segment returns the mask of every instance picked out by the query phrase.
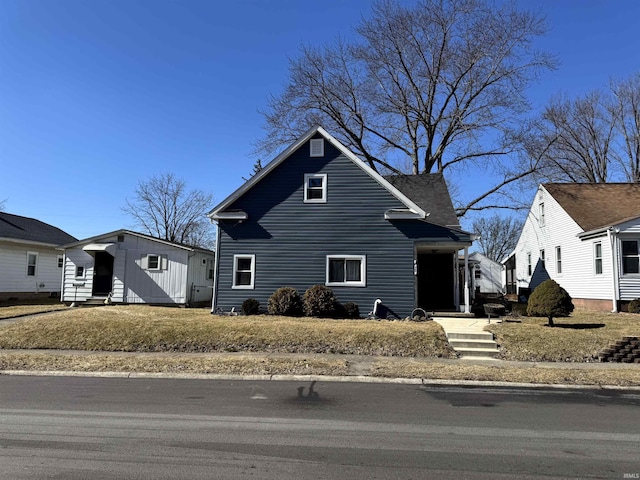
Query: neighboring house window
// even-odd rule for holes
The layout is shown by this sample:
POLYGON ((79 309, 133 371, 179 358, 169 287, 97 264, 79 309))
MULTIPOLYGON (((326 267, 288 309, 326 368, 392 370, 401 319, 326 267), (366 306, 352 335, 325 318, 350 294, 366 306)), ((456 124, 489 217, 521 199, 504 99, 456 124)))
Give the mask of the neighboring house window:
POLYGON ((64 264, 63 256, 62 255, 58 255, 57 258, 57 262, 58 268, 62 268, 64 264))
POLYGON ((541 202, 539 205, 539 224, 540 226, 544 226, 545 224, 545 215, 544 202, 541 202))
POLYGON ((594 264, 595 274, 602 274, 603 272, 602 246, 601 242, 595 242, 594 245, 594 264))
POLYGON ((640 273, 640 260, 638 246, 638 242, 635 240, 631 241, 622 241, 622 262, 623 274, 635 274, 640 273))
POLYGON ((366 257, 362 255, 347 256, 341 255, 328 255, 326 265, 326 284, 329 286, 366 286, 366 257))
POLYGON ((84 276, 84 266, 76 266, 76 270, 75 275, 76 278, 83 278, 84 276))
POLYGON ((326 203, 327 197, 327 174, 305 174, 304 179, 305 183, 304 188, 304 203, 326 203))
POLYGON ((561 248, 562 247, 558 246, 555 248, 556 254, 556 273, 561 274, 562 272, 562 257, 561 248))
POLYGON ((234 255, 233 276, 233 288, 240 289, 254 289, 255 271, 255 255, 234 255))
POLYGON ((540 251, 540 260, 542 268, 546 268, 545 265, 545 250, 543 249, 541 250, 540 251))
POLYGON ((323 157, 324 155, 324 139, 311 139, 310 142, 310 156, 313 157, 323 157))
POLYGON ((38 254, 33 252, 28 252, 27 255, 27 276, 35 276, 36 274, 37 260, 38 254))
POLYGON ((161 264, 161 259, 159 255, 152 254, 148 254, 150 255, 147 255, 147 269, 150 270, 160 270, 161 264))
POLYGON ((117 242, 120 243, 124 242, 124 235, 118 235, 117 238, 117 242))
POLYGON ((532 268, 531 257, 531 253, 527 253, 527 275, 530 276, 532 275, 532 268))
POLYGON ((478 268, 477 267, 474 271, 474 278, 477 280, 481 279, 481 270, 478 268))
POLYGON ((212 280, 214 276, 214 260, 212 259, 208 259, 208 267, 207 278, 208 280, 212 280))

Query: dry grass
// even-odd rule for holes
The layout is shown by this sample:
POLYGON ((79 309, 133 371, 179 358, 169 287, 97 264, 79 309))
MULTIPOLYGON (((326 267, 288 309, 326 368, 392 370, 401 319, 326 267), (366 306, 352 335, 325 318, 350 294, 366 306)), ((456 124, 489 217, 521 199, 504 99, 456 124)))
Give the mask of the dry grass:
POLYGON ((508 360, 566 362, 583 362, 596 361, 599 352, 624 336, 640 336, 640 315, 621 313, 617 314, 599 313, 584 311, 576 311, 570 317, 554 319, 555 327, 547 327, 547 318, 521 317, 519 322, 506 322, 485 327, 494 334, 501 350, 501 358, 508 360))
POLYGON ((441 357, 450 358, 455 356, 440 326, 433 322, 423 323, 278 317, 274 316, 228 317, 211 316, 208 309, 185 309, 143 306, 106 306, 94 308, 71 309, 41 317, 25 320, 0 328, 0 349, 45 349, 146 352, 238 352, 327 353, 419 357, 441 357))
POLYGON ((426 363, 408 359, 401 362, 383 361, 376 362, 372 367, 371 375, 382 377, 416 378, 431 379, 488 381, 541 384, 547 385, 556 384, 605 385, 630 386, 640 386, 640 369, 629 366, 629 368, 604 369, 556 368, 530 367, 518 367, 499 365, 492 366, 443 363, 426 363))
POLYGON ((46 312, 62 310, 69 308, 58 301, 57 302, 15 305, 8 302, 0 303, 0 319, 4 319, 46 312))
POLYGON ((83 372, 133 372, 166 373, 216 374, 237 375, 345 375, 348 369, 346 360, 338 360, 273 357, 256 358, 245 356, 222 357, 218 355, 207 355, 179 354, 168 356, 141 354, 128 355, 108 354, 90 354, 84 355, 56 353, 34 353, 0 352, 0 370, 68 371, 83 372))

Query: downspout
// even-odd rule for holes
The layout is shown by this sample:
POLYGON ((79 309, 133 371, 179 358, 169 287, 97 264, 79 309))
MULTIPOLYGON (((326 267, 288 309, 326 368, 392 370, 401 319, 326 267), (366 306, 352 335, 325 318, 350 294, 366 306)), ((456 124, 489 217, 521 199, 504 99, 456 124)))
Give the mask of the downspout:
POLYGON ((64 303, 64 298, 65 278, 66 264, 67 260, 66 255, 66 251, 63 251, 63 260, 62 271, 61 286, 60 301, 64 303))
POLYGON ((214 314, 216 312, 217 304, 218 277, 219 275, 219 260, 221 239, 220 232, 220 228, 218 222, 213 222, 216 226, 216 241, 215 246, 214 269, 213 288, 212 303, 211 314, 214 314))
POLYGON ((470 313, 470 307, 469 302, 470 298, 469 285, 468 257, 468 247, 464 247, 464 294, 465 306, 464 313, 470 313))
POLYGON ((612 286, 613 290, 612 301, 612 313, 618 313, 618 283, 618 271, 617 250, 616 245, 617 241, 616 236, 617 231, 610 227, 607 231, 607 236, 609 240, 611 249, 612 269, 612 286))

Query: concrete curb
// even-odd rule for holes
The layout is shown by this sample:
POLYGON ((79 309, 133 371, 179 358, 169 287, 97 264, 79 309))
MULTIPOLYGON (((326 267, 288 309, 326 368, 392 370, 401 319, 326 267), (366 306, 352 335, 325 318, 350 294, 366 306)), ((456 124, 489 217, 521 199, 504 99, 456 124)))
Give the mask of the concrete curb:
POLYGON ((543 384, 465 380, 447 380, 412 378, 396 378, 374 377, 360 375, 348 376, 302 375, 245 375, 203 374, 173 373, 120 372, 87 372, 65 371, 0 370, 0 376, 40 376, 67 377, 117 378, 126 379, 178 379, 201 380, 244 381, 299 381, 304 382, 317 381, 339 383, 367 383, 435 386, 484 387, 541 389, 566 390, 593 390, 640 391, 640 386, 594 385, 552 384, 543 384))

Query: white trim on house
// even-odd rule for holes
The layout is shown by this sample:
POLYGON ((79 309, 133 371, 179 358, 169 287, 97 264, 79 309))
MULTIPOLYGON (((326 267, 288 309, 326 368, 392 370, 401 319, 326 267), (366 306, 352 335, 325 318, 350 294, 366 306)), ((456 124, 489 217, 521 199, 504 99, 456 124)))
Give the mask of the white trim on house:
POLYGON ((253 187, 312 137, 316 134, 320 134, 330 143, 355 164, 386 189, 397 199, 407 207, 410 211, 417 213, 418 218, 425 218, 427 215, 425 211, 403 194, 386 180, 321 127, 318 126, 311 128, 296 141, 282 152, 251 178, 208 213, 209 218, 213 220, 219 219, 221 213, 229 206, 253 187))
POLYGON ((232 289, 254 289, 255 281, 255 254, 234 254, 233 259, 233 268, 232 289), (238 282, 237 273, 250 273, 250 280, 247 284, 238 282), (238 270, 238 260, 242 260, 250 259, 250 268, 246 269, 238 270))
POLYGON ((115 243, 91 243, 82 247, 82 250, 88 252, 106 252, 113 256, 114 256, 117 248, 115 243))
POLYGON ((220 212, 214 215, 210 215, 210 220, 234 220, 243 221, 248 219, 248 214, 241 210, 232 211, 220 212))
POLYGON ((326 286, 334 287, 339 286, 362 287, 366 287, 366 255, 337 255, 334 254, 326 256, 326 277, 325 282, 326 286), (343 281, 331 280, 331 262, 337 260, 344 261, 343 281), (348 262, 350 261, 357 261, 360 263, 359 268, 359 280, 349 280, 348 275, 349 277, 348 262))

